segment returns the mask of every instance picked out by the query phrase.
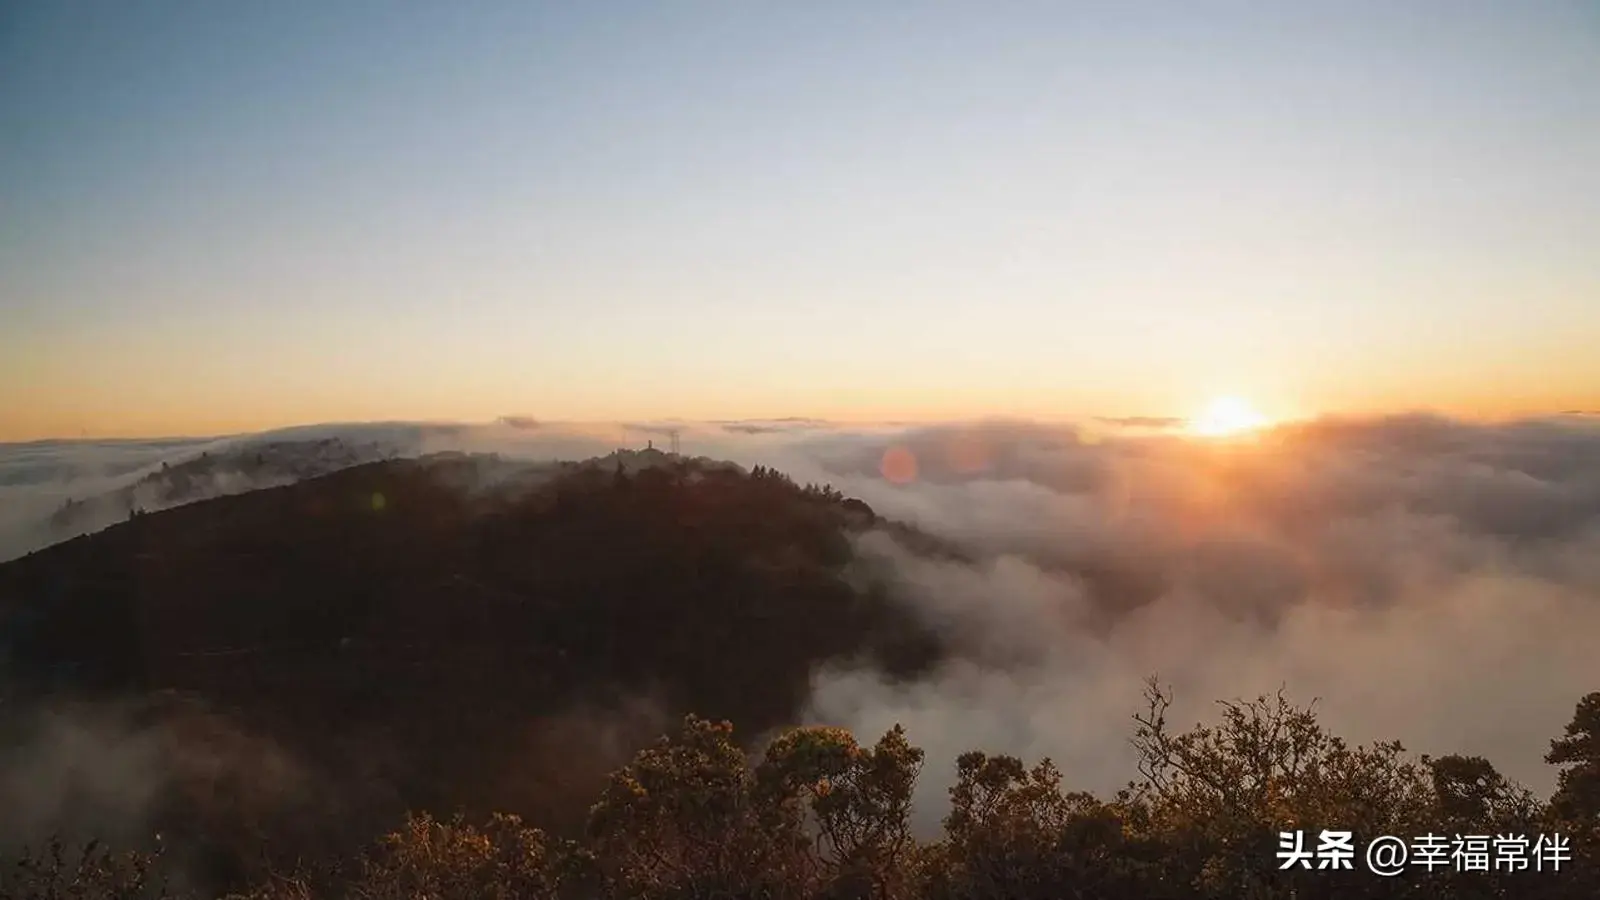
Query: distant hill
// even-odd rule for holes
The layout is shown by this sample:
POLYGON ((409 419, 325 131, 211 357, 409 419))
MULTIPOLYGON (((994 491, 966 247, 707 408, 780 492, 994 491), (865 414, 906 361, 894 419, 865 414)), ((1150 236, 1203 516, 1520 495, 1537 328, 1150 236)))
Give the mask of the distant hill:
POLYGON ((117 489, 81 497, 69 497, 50 519, 51 534, 58 540, 97 530, 138 513, 149 512, 209 498, 288 483, 399 455, 393 446, 377 441, 358 441, 330 437, 311 440, 283 440, 245 444, 204 452, 175 464, 165 463, 134 481, 117 489))
MULTIPOLYGON (((648 451, 624 451, 585 463, 534 465, 460 454, 364 463, 287 485, 196 502, 148 514, 0 565, 0 657, 9 669, 13 705, 55 697, 143 697, 154 720, 204 721, 272 742, 321 784, 319 821, 365 839, 373 822, 411 808, 511 809, 558 828, 577 822, 603 774, 664 722, 691 710, 734 720, 748 736, 796 719, 817 665, 868 657, 890 673, 922 673, 942 656, 937 639, 852 569, 851 533, 883 524, 867 505, 824 487, 800 487, 779 473, 648 451)), ((164 810, 171 829, 227 834, 231 808, 209 787, 164 810)), ((174 467, 147 488, 173 499, 241 460, 174 467)), ((263 448, 254 471, 292 472, 291 464, 263 448)), ((348 461, 356 450, 328 444, 329 460, 348 461)), ((268 816, 251 829, 294 828, 268 816)))

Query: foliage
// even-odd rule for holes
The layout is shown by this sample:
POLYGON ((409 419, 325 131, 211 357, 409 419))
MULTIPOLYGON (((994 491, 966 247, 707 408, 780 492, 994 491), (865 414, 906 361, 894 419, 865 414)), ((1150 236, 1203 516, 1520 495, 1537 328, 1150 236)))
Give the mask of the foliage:
MULTIPOLYGON (((1335 828, 1372 836, 1539 834, 1574 819, 1572 766, 1589 765, 1591 696, 1583 701, 1566 736, 1553 742, 1552 763, 1567 766, 1555 806, 1542 803, 1479 757, 1410 757, 1393 742, 1354 748, 1324 730, 1311 708, 1291 705, 1282 695, 1222 703, 1219 721, 1176 733, 1166 721, 1172 697, 1153 683, 1133 734, 1142 778, 1108 801, 1068 789, 1056 765, 975 751, 960 755, 941 836, 929 843, 913 838, 910 805, 923 757, 897 725, 868 748, 843 729, 815 726, 778 732, 754 757, 740 747, 729 724, 693 716, 611 775, 581 840, 562 841, 511 816, 492 816, 482 825, 415 814, 335 877, 274 876, 231 900, 466 900, 725 900, 1053 900, 1185 898, 1401 898, 1566 900, 1597 895, 1592 845, 1574 846, 1576 856, 1560 873, 1440 872, 1383 879, 1361 871, 1282 870, 1274 853, 1279 830, 1335 828)), ((152 857, 89 848, 72 864, 59 843, 4 868, 0 896, 46 900, 168 897, 152 857)))
POLYGON ((159 854, 131 851, 116 852, 93 841, 74 850, 58 839, 51 839, 40 850, 24 849, 11 861, 0 858, 0 896, 12 900, 154 900, 173 896, 165 880, 155 871, 159 854))
POLYGON ((1136 787, 1147 800, 1156 827, 1179 838, 1166 865, 1169 874, 1205 897, 1272 897, 1301 887, 1302 873, 1280 871, 1275 856, 1277 834, 1287 831, 1351 830, 1364 835, 1424 833, 1431 809, 1425 764, 1408 759, 1397 741, 1353 747, 1322 729, 1311 707, 1295 708, 1282 694, 1245 701, 1221 701, 1221 722, 1174 734, 1166 720, 1172 697, 1152 681, 1147 690, 1148 709, 1137 717, 1134 741, 1143 782, 1136 787))
POLYGON ((1566 727, 1564 736, 1551 742, 1551 749, 1546 758, 1547 763, 1563 767, 1559 777, 1558 789, 1552 801, 1555 813, 1564 821, 1574 826, 1590 830, 1600 826, 1600 691, 1581 698, 1572 721, 1566 727))
POLYGON ((1582 697, 1562 737, 1553 740, 1545 761, 1562 768, 1546 819, 1549 827, 1572 834, 1577 859, 1571 892, 1562 898, 1595 897, 1600 892, 1600 822, 1600 691, 1582 697))
POLYGON ((490 900, 553 896, 560 873, 553 863, 550 841, 542 831, 525 826, 516 816, 496 815, 483 830, 468 824, 460 817, 443 823, 426 814, 409 816, 402 829, 383 838, 377 851, 365 862, 360 876, 351 887, 350 896, 362 900, 449 900, 475 898, 490 900))

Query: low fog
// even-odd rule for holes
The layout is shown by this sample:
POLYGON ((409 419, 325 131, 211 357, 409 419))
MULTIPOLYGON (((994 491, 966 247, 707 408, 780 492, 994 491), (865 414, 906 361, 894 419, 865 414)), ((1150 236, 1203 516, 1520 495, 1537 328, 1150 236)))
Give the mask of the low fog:
MULTIPOLYGON (((961 651, 931 678, 897 685, 868 668, 817 672, 808 719, 848 726, 868 741, 898 721, 929 754, 921 786, 924 818, 937 815, 959 751, 977 749, 1056 759, 1074 789, 1114 791, 1135 774, 1127 739, 1145 679, 1153 674, 1176 690, 1175 720, 1183 726, 1212 717, 1212 701, 1286 690, 1297 703, 1316 701, 1326 726, 1353 741, 1397 738, 1414 752, 1481 754, 1543 795, 1555 780, 1541 758, 1582 694, 1600 687, 1593 636, 1600 633, 1600 418, 1569 416, 1504 424, 1476 424, 1418 415, 1289 425, 1240 441, 1186 440, 1164 420, 1096 421, 1083 426, 998 422, 921 427, 848 428, 805 420, 576 426, 514 418, 480 426, 404 424, 320 427, 214 441, 32 444, 0 447, 0 559, 49 541, 45 520, 62 502, 124 487, 167 463, 272 441, 379 441, 393 456, 460 450, 531 459, 584 458, 625 446, 667 448, 675 430, 685 455, 777 466, 799 481, 829 482, 886 517, 915 525, 962 547, 971 562, 936 561, 914 555, 882 531, 859 539, 860 563, 889 573, 901 600, 948 634, 961 651)), ((213 487, 218 494, 260 486, 235 481, 213 487)))
POLYGON ((977 552, 975 565, 919 560, 881 534, 861 540, 862 556, 893 571, 901 596, 962 643, 967 652, 936 677, 912 686, 893 686, 870 670, 820 674, 811 705, 813 718, 875 733, 901 721, 936 761, 921 787, 927 800, 943 794, 954 774, 946 761, 970 747, 1055 758, 1075 787, 1113 791, 1134 775, 1127 739, 1145 678, 1154 674, 1177 691, 1179 725, 1211 719, 1213 701, 1286 690, 1297 702, 1316 702, 1326 726, 1354 741, 1399 738, 1414 752, 1480 754, 1543 794, 1553 787, 1554 773, 1541 759, 1582 695, 1600 685, 1593 635, 1600 633, 1600 421, 1576 417, 1489 426, 1412 416, 1287 427, 1245 443, 1206 443, 1167 438, 1085 440, 1081 432, 1017 424, 939 428, 839 446, 821 438, 794 449, 797 478, 809 465, 886 516, 914 523, 977 552))

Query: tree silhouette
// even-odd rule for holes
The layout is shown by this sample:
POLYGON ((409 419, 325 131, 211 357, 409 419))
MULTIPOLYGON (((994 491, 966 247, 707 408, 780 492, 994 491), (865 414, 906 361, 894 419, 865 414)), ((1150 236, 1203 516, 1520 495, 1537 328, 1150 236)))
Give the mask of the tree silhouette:
MULTIPOLYGON (((1175 733, 1165 721, 1171 695, 1152 685, 1147 710, 1136 716, 1134 741, 1143 778, 1108 800, 1069 790, 1055 765, 971 750, 959 757, 942 836, 928 843, 913 839, 909 823, 911 796, 924 758, 897 725, 869 749, 841 728, 811 727, 783 730, 753 759, 735 739, 732 725, 693 716, 611 775, 580 840, 561 840, 512 816, 491 815, 482 824, 416 813, 354 860, 326 859, 307 873, 269 874, 235 900, 311 900, 320 896, 375 900, 524 900, 666 900, 746 898, 761 900, 999 900, 1267 897, 1573 900, 1597 895, 1593 851, 1575 845, 1573 858, 1561 872, 1445 871, 1382 879, 1360 870, 1280 869, 1272 848, 1255 840, 1283 830, 1336 826, 1359 834, 1536 837, 1548 810, 1479 757, 1453 756, 1410 760, 1391 742, 1353 749, 1323 730, 1312 710, 1276 697, 1223 702, 1218 722, 1175 733)), ((179 895, 162 876, 162 858, 90 847, 77 855, 59 843, 0 866, 0 897, 148 898, 179 895)), ((1565 737, 1556 739, 1558 765, 1587 764, 1586 697, 1565 737)))

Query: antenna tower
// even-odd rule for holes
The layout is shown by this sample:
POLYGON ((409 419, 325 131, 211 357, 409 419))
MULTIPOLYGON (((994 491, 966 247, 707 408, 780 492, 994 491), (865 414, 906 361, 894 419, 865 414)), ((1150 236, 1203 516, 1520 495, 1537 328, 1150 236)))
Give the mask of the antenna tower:
POLYGON ((680 452, 680 446, 679 431, 674 429, 669 432, 670 438, 671 453, 678 456, 680 452))

